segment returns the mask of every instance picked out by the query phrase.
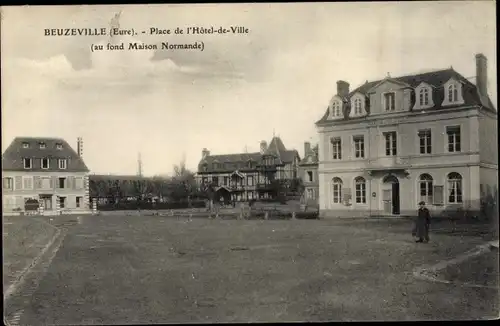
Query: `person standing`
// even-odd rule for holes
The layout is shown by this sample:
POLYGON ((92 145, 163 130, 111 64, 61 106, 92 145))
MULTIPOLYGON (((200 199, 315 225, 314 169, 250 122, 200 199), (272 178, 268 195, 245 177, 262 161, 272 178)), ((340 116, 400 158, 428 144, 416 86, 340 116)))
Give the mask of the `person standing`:
POLYGON ((431 216, 429 210, 425 206, 425 202, 421 201, 419 204, 418 214, 415 223, 414 232, 414 236, 418 238, 416 241, 418 243, 426 242, 425 243, 429 242, 429 229, 431 216))

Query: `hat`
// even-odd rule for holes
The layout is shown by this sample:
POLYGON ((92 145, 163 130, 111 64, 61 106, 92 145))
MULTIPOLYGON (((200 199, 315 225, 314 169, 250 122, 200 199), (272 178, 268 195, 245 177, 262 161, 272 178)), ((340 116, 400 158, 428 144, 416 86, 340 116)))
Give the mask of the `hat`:
POLYGON ((426 202, 423 201, 419 202, 419 205, 425 205, 425 203, 426 202))

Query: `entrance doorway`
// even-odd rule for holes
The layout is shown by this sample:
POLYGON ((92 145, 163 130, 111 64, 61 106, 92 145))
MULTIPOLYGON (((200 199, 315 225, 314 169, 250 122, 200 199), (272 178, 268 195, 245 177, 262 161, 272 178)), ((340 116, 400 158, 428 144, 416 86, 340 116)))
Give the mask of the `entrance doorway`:
POLYGON ((52 195, 41 195, 39 196, 42 201, 44 209, 47 210, 52 210, 52 195))
POLYGON ((399 181, 396 176, 392 175, 388 175, 383 179, 382 190, 382 203, 385 214, 400 215, 400 186, 399 181))
POLYGON ((229 205, 231 201, 231 194, 229 190, 225 187, 220 187, 216 192, 215 200, 218 202, 222 202, 226 205, 229 205))

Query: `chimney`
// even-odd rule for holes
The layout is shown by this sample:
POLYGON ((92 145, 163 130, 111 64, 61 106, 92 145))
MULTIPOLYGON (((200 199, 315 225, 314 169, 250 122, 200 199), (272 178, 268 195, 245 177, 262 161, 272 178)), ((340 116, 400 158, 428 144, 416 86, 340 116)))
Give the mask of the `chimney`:
POLYGON ((485 96, 487 96, 487 58, 481 53, 477 54, 476 55, 476 86, 480 95, 485 96))
POLYGON ((304 142, 304 155, 306 155, 311 152, 311 146, 310 142, 304 142))
POLYGON ((337 95, 344 98, 348 96, 349 92, 349 88, 350 84, 345 81, 340 80, 338 81, 337 82, 337 95))
POLYGON ((264 154, 267 149, 267 142, 265 141, 261 141, 260 146, 260 154, 264 154))
POLYGON ((79 157, 82 157, 83 155, 83 142, 82 137, 78 137, 77 140, 77 153, 79 157))
POLYGON ((202 153, 202 159, 205 159, 206 157, 210 156, 210 152, 207 148, 203 148, 202 153))

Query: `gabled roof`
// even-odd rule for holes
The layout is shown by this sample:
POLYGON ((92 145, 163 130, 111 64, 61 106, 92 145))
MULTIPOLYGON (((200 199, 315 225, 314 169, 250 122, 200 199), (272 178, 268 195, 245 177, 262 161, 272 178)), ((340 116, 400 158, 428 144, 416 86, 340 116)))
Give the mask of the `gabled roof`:
MULTIPOLYGON (((210 155, 201 160, 199 164, 198 171, 203 172, 201 168, 205 162, 208 166, 208 172, 215 171, 232 171, 237 170, 242 171, 255 170, 257 164, 262 162, 263 155, 259 152, 254 152, 252 153, 241 153, 217 155, 210 155), (221 169, 213 169, 212 164, 215 163, 220 163, 224 165, 219 168, 221 169), (252 166, 248 166, 249 161, 253 162, 252 166)), ((287 150, 282 140, 278 137, 273 137, 267 149, 264 153, 264 155, 272 155, 278 157, 281 163, 284 164, 291 163, 298 156, 298 151, 294 150, 287 150)))
POLYGON ((69 144, 64 139, 58 138, 28 137, 16 137, 2 155, 2 170, 7 171, 24 171, 35 172, 39 171, 48 172, 52 171, 71 172, 88 172, 89 170, 83 160, 69 144), (23 158, 32 158, 32 169, 24 169, 23 158), (56 159, 67 159, 67 169, 60 169, 56 159), (41 169, 41 158, 49 158, 49 169, 41 169), (40 148, 40 143, 45 143, 45 148, 40 148), (23 147, 24 142, 28 144, 28 148, 23 147), (56 145, 63 145, 59 150, 56 145))
MULTIPOLYGON (((388 79, 390 82, 391 80, 405 84, 412 88, 418 87, 421 83, 425 83, 433 87, 433 95, 435 106, 433 109, 442 109, 441 103, 442 103, 444 96, 444 84, 452 78, 462 83, 464 103, 458 106, 482 105, 489 110, 496 113, 496 112, 490 98, 480 96, 475 85, 452 68, 440 70, 417 74, 398 77, 388 79)), ((349 93, 349 98, 358 92, 368 96, 368 92, 378 85, 382 83, 385 79, 369 82, 368 82, 358 87, 349 93)), ((329 112, 327 107, 326 112, 320 120, 315 123, 317 124, 328 121, 329 112)), ((452 106, 447 106, 444 108, 449 108, 452 106)))

